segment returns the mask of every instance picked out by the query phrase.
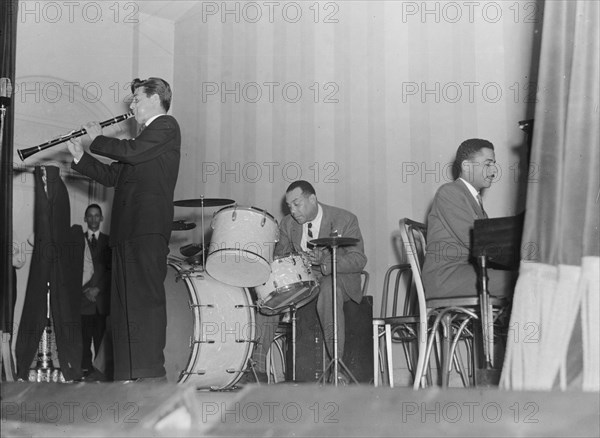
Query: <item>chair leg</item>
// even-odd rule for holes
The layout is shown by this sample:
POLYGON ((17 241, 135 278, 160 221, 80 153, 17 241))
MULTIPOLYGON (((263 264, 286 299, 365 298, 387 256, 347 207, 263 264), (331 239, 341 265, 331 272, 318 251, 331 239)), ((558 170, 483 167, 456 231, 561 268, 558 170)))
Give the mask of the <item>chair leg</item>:
POLYGON ((451 367, 452 360, 450 356, 451 350, 451 323, 452 323, 450 315, 445 314, 442 319, 442 327, 443 331, 442 340, 442 361, 441 374, 442 380, 442 388, 447 388, 449 383, 450 365, 451 367))
POLYGON ((373 351, 373 378, 374 386, 377 387, 379 386, 380 369, 379 368, 379 348, 380 342, 379 329, 380 325, 378 321, 372 321, 373 351))
POLYGON ((394 386, 393 366, 392 347, 392 343, 391 324, 385 324, 385 333, 386 355, 387 363, 389 380, 389 384, 392 389, 394 386))

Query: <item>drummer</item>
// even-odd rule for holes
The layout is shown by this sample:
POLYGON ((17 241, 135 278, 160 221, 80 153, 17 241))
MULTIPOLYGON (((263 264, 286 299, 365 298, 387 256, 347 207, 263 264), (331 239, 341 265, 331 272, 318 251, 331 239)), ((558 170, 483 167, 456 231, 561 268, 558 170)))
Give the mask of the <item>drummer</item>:
MULTIPOLYGON (((281 257, 296 253, 304 253, 311 264, 319 284, 320 290, 317 300, 317 312, 323 333, 328 354, 333 358, 333 341, 334 325, 333 321, 332 266, 331 249, 324 247, 314 247, 309 241, 319 238, 328 237, 333 235, 359 239, 356 245, 339 247, 337 251, 337 305, 338 327, 338 357, 343 358, 345 338, 345 321, 343 309, 344 302, 351 300, 360 303, 362 296, 360 274, 367 262, 362 236, 356 216, 348 211, 319 202, 314 188, 308 181, 298 180, 289 185, 285 195, 286 203, 291 212, 281 220, 280 231, 280 238, 274 249, 274 257, 281 257)), ((257 313, 257 331, 260 337, 253 356, 259 380, 266 380, 266 356, 274 336, 279 316, 267 316, 257 313)))

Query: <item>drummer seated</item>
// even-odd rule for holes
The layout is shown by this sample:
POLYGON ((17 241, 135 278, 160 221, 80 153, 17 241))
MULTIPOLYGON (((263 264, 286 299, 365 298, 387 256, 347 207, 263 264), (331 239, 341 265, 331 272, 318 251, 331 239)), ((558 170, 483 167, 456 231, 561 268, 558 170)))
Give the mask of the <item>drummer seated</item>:
MULTIPOLYGON (((338 236, 357 239, 357 244, 338 247, 336 253, 337 270, 336 283, 336 309, 338 324, 337 336, 338 344, 338 358, 343 356, 345 337, 345 321, 343 307, 345 301, 352 300, 359 304, 362 300, 361 279, 360 275, 367 262, 362 236, 356 216, 348 211, 319 202, 314 187, 306 181, 298 180, 289 185, 285 194, 285 200, 290 213, 283 218, 279 228, 280 236, 274 250, 275 259, 295 254, 302 254, 306 263, 310 264, 320 289, 317 299, 317 312, 329 356, 334 357, 333 344, 334 323, 333 312, 333 295, 332 252, 330 248, 313 246, 310 241, 323 237, 338 236)), ((257 371, 266 374, 266 355, 275 336, 280 315, 264 315, 258 312, 256 317, 258 341, 253 357, 257 371)))

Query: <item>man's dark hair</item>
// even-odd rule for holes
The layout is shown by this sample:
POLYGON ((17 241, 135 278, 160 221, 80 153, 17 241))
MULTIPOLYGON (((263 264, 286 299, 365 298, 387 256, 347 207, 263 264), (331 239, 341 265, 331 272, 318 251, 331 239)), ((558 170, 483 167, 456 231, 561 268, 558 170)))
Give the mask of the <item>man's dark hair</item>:
POLYGON ((304 180, 299 180, 292 183, 291 183, 286 191, 286 193, 288 193, 296 189, 296 188, 300 188, 304 196, 309 196, 312 194, 316 195, 316 193, 314 187, 308 182, 304 180))
POLYGON ((131 90, 134 94, 137 88, 143 87, 147 97, 150 97, 155 94, 159 95, 161 105, 167 113, 171 104, 172 94, 170 86, 166 81, 160 78, 152 77, 145 80, 142 80, 138 78, 134 79, 131 84, 131 90))
POLYGON ((492 143, 488 141, 483 139, 474 138, 463 141, 458 148, 456 153, 456 157, 453 166, 453 174, 455 179, 461 176, 461 165, 463 161, 472 159, 474 155, 481 151, 482 149, 487 148, 494 150, 494 147, 492 143))
POLYGON ((95 208, 99 210, 101 215, 103 214, 102 211, 101 207, 97 204, 93 203, 95 204, 90 204, 86 209, 84 215, 87 216, 89 210, 93 208, 95 208))

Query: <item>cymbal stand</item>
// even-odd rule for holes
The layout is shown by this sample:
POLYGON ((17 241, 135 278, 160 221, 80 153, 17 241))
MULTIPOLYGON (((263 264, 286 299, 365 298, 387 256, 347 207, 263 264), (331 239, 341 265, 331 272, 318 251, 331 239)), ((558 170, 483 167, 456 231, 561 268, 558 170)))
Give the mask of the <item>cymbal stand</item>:
POLYGON ((329 363, 319 381, 319 384, 325 377, 330 368, 333 366, 334 387, 338 387, 339 366, 341 366, 354 382, 358 384, 357 380, 343 361, 338 355, 338 332, 337 297, 337 249, 338 245, 334 243, 332 246, 332 259, 333 297, 333 320, 334 318, 333 326, 333 358, 329 363))
POLYGON ((201 233, 202 239, 202 249, 201 247, 202 255, 202 264, 201 271, 204 272, 205 270, 206 257, 205 238, 204 216, 204 195, 200 195, 201 203, 201 221, 202 235, 201 233))

